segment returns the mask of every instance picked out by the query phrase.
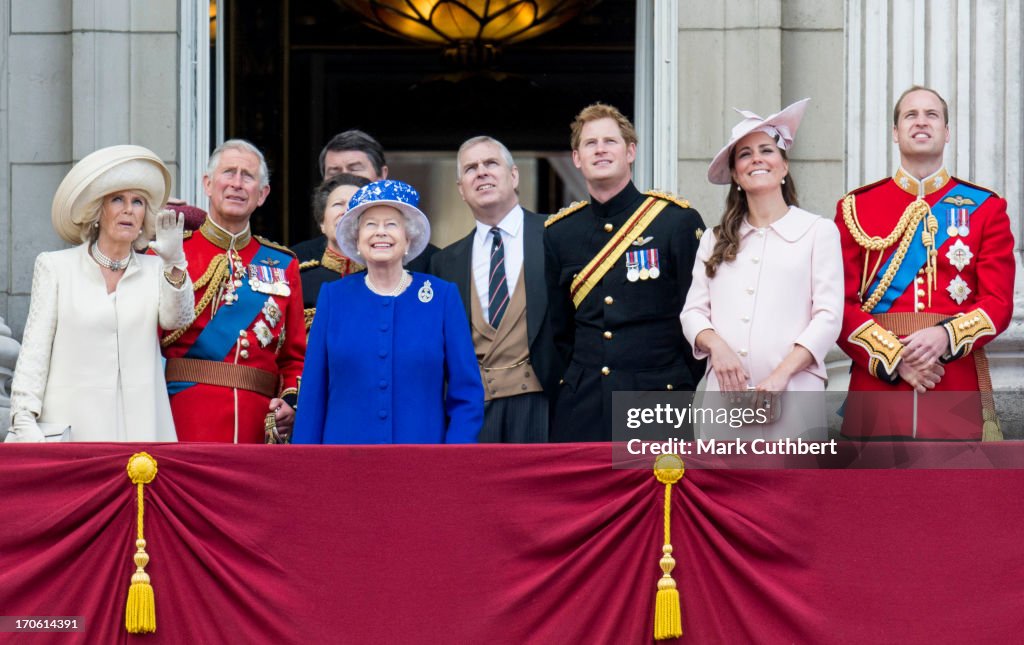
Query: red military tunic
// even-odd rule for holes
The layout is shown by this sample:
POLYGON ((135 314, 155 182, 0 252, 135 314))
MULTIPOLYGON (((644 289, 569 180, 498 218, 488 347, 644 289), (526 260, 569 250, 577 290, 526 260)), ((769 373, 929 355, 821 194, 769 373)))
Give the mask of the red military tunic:
POLYGON ((271 397, 283 397, 294 406, 305 350, 305 340, 302 293, 297 260, 289 250, 249 234, 248 230, 235 238, 230 255, 231 235, 208 220, 184 242, 189 274, 196 288, 196 321, 182 333, 166 333, 163 339, 164 355, 168 360, 168 384, 171 406, 179 441, 201 441, 263 443, 265 438, 265 423, 271 397), (184 364, 173 359, 189 359, 187 374, 173 371, 184 364))
POLYGON ((843 435, 853 438, 981 439, 984 421, 994 422, 990 379, 982 347, 1007 328, 1013 311, 1014 245, 1004 200, 990 191, 949 176, 944 169, 921 181, 900 170, 895 176, 850 192, 837 206, 836 224, 840 230, 845 272, 845 308, 839 345, 853 360, 849 395, 844 410, 843 435), (950 341, 951 353, 943 358, 945 373, 934 390, 918 395, 897 374, 905 335, 932 325, 943 325, 950 341), (898 231, 904 213, 908 229, 917 231, 913 238, 898 231), (929 253, 929 229, 935 253, 929 253))

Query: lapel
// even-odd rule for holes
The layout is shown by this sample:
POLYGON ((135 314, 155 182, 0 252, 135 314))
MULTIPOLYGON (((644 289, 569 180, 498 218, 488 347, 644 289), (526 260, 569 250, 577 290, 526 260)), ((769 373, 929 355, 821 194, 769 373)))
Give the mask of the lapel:
POLYGON ((456 284, 465 309, 468 320, 472 320, 471 301, 472 295, 470 285, 473 279, 472 274, 472 246, 476 230, 475 227, 469 235, 453 244, 451 251, 451 281, 456 284))
POLYGON ((543 236, 544 232, 543 217, 524 209, 523 236, 524 250, 524 274, 522 279, 526 288, 528 346, 533 346, 534 341, 547 316, 547 296, 544 269, 544 257, 543 236))

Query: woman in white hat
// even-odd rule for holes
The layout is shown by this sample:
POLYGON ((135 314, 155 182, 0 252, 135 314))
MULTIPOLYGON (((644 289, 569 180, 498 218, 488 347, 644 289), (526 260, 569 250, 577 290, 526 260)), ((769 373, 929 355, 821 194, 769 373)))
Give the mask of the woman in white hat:
POLYGON ((12 385, 10 441, 42 441, 56 437, 74 441, 176 441, 170 410, 159 349, 158 326, 173 330, 192 322, 194 301, 182 245, 183 216, 155 209, 165 203, 170 191, 170 174, 160 159, 148 149, 130 144, 103 148, 83 158, 62 181, 54 197, 51 215, 55 230, 66 241, 77 246, 65 250, 40 254, 36 259, 28 320, 12 385), (156 241, 148 244, 157 255, 139 255, 155 233, 156 241))
POLYGON ((336 227, 336 241, 344 255, 365 264, 368 270, 322 285, 309 338, 292 443, 318 444, 457 443, 475 442, 483 421, 483 389, 467 318, 456 286, 427 274, 411 273, 402 267, 425 249, 431 235, 428 219, 418 208, 419 195, 410 185, 387 179, 369 184, 356 192, 336 227))
POLYGON ((701 239, 693 272, 693 280, 681 316, 684 333, 698 358, 709 357, 705 389, 735 393, 726 397, 706 396, 705 407, 732 402, 736 408, 750 409, 747 419, 765 423, 744 424, 741 431, 727 423, 703 426, 702 436, 721 436, 774 439, 786 437, 827 438, 823 394, 777 396, 784 391, 824 392, 826 376, 824 358, 840 333, 843 299, 843 266, 838 230, 832 221, 798 208, 795 183, 789 172, 788 153, 809 99, 804 99, 765 119, 743 110, 744 120, 733 129, 730 141, 713 159, 708 172, 709 182, 730 186, 722 222, 701 239))

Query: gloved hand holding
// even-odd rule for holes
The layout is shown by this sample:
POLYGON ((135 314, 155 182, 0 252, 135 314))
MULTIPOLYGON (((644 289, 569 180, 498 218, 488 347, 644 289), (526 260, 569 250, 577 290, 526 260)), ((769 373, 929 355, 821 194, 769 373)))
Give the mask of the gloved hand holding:
POLYGON ((29 412, 22 411, 15 414, 5 442, 44 442, 45 438, 33 414, 29 412))
POLYGON ((182 270, 186 269, 187 263, 183 248, 184 215, 176 213, 171 210, 165 209, 158 212, 156 216, 156 228, 155 241, 149 243, 149 247, 162 259, 166 268, 176 268, 182 270))

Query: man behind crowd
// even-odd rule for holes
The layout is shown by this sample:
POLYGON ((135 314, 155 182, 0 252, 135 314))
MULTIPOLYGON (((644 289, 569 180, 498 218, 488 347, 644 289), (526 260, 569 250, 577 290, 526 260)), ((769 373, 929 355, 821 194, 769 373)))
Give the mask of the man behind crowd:
POLYGON ((301 287, 297 261, 289 250, 251 234, 249 222, 254 210, 263 204, 270 190, 268 169, 262 153, 248 141, 234 139, 219 145, 211 155, 203 182, 210 204, 209 214, 196 233, 188 234, 183 246, 196 293, 196 320, 191 326, 164 335, 161 342, 166 360, 166 377, 178 440, 247 443, 277 442, 287 435, 293 424, 295 399, 305 351, 301 287))
POLYGON ((982 347, 1007 328, 1012 314, 1014 270, 1013 243, 1005 201, 991 191, 951 176, 943 166, 944 149, 950 138, 947 102, 932 89, 915 85, 903 93, 894 107, 892 136, 900 151, 900 167, 893 176, 854 190, 838 202, 836 219, 843 247, 845 274, 845 309, 839 344, 853 361, 849 396, 844 411, 843 436, 859 439, 906 438, 979 440, 1001 438, 992 398, 988 367, 982 347))
MULTIPOLYGON (((335 135, 322 149, 318 160, 321 179, 326 180, 343 173, 367 178, 372 182, 387 179, 389 171, 386 161, 383 147, 374 137, 358 129, 350 129, 335 135)), ((292 249, 305 269, 321 266, 327 246, 326 235, 321 235, 294 245, 292 249)), ((423 253, 408 264, 407 269, 427 273, 430 257, 439 250, 435 245, 429 244, 423 253)))
POLYGON ((551 441, 611 441, 611 400, 613 391, 646 390, 692 390, 704 372, 683 336, 679 318, 690 284, 698 243, 704 227, 701 217, 686 201, 660 193, 641 194, 633 185, 631 164, 635 161, 637 138, 633 124, 614 107, 598 103, 582 109, 572 124, 573 161, 585 178, 592 201, 572 205, 547 220, 545 235, 545 259, 551 317, 556 345, 568 366, 557 399, 551 441))
POLYGON ((548 318, 547 296, 544 272, 544 218, 521 207, 518 199, 519 171, 507 147, 493 138, 479 135, 464 142, 457 152, 458 190, 477 222, 473 232, 433 256, 429 272, 458 286, 470 325, 485 392, 485 422, 477 440, 481 442, 544 442, 548 441, 549 401, 555 395, 561 373, 548 318))

